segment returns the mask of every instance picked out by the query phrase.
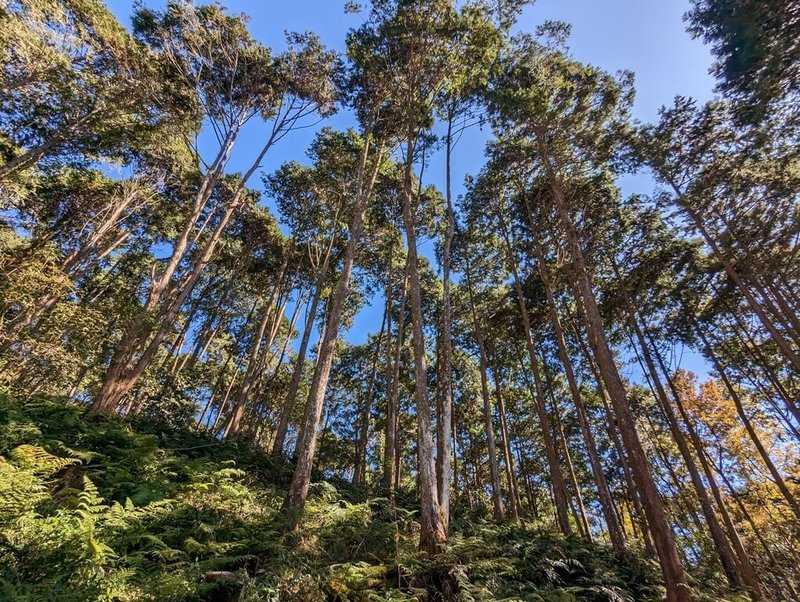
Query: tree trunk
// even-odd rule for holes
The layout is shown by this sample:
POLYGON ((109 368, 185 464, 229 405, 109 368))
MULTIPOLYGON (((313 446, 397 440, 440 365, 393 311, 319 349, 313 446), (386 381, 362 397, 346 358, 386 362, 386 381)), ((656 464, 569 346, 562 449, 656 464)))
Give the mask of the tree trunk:
POLYGON ((434 448, 431 424, 430 402, 428 397, 426 355, 421 293, 415 231, 415 208, 412 178, 412 171, 414 150, 413 137, 409 136, 406 142, 406 151, 402 209, 408 252, 409 297, 412 320, 415 390, 418 429, 417 438, 419 493, 421 510, 420 515, 420 549, 432 558, 440 552, 447 538, 439 506, 434 457, 434 448))
POLYGON ((541 277, 546 294, 551 325, 554 330, 559 354, 567 379, 572 399, 576 409, 582 434, 594 480, 597 488, 603 514, 609 533, 612 545, 617 550, 624 550, 625 546, 623 533, 614 510, 613 499, 604 474, 594 438, 577 382, 567 348, 563 330, 553 295, 547 268, 544 262, 543 251, 539 242, 538 249, 539 273, 541 277))
POLYGON ((383 481, 390 498, 394 500, 394 494, 399 478, 396 462, 398 447, 397 437, 398 431, 399 405, 399 379, 403 345, 405 340, 405 315, 408 285, 408 262, 406 258, 399 308, 397 331, 393 354, 387 354, 387 380, 388 384, 385 441, 383 468, 383 481))
POLYGON ((322 279, 318 277, 313 296, 309 303, 304 330, 300 346, 296 355, 293 373, 284 402, 276 431, 271 453, 276 456, 282 454, 290 420, 293 413, 300 382, 305 366, 305 359, 314 324, 316 320, 318 307, 323 287, 322 279))
POLYGON ((487 372, 488 366, 486 350, 474 303, 473 289, 470 272, 469 263, 466 270, 466 278, 470 310, 472 318, 474 335, 479 351, 479 365, 483 406, 484 428, 487 439, 488 454, 492 492, 493 514, 496 521, 500 522, 505 520, 505 510, 502 495, 496 450, 495 431, 493 423, 491 398, 489 393, 487 372))
POLYGON ((729 512, 706 456, 705 448, 684 406, 679 393, 651 339, 650 341, 662 371, 666 379, 682 419, 687 428, 691 441, 701 465, 704 474, 728 533, 731 544, 735 552, 742 579, 753 600, 761 600, 764 596, 762 584, 741 539, 729 512))
POLYGON ((533 341, 530 319, 524 297, 515 258, 509 241, 506 237, 506 244, 509 261, 511 265, 518 305, 522 322, 524 336, 529 358, 531 372, 534 378, 535 394, 533 401, 540 423, 550 475, 552 481, 557 520, 562 534, 567 536, 572 534, 572 529, 569 521, 568 508, 568 498, 563 475, 558 459, 558 455, 552 435, 552 429, 549 417, 547 413, 544 392, 542 384, 539 364, 533 341))
MULTIPOLYGON (((267 327, 271 320, 276 321, 280 319, 280 312, 278 295, 287 261, 285 257, 282 264, 272 291, 264 306, 262 316, 256 333, 253 339, 246 369, 239 392, 238 398, 224 429, 223 438, 235 437, 239 434, 241 427, 241 422, 252 385, 254 381, 259 360, 262 344, 267 327)), ((269 342, 265 347, 264 354, 269 346, 269 342)))
POLYGON ((745 411, 740 397, 729 380, 710 344, 700 328, 695 324, 695 331, 703 344, 707 355, 717 371, 733 401, 740 419, 745 427, 761 458, 771 475, 778 488, 796 517, 800 520, 800 505, 791 492, 768 454, 745 411))
POLYGON ((628 403, 625 388, 607 341, 601 315, 592 290, 577 232, 562 192, 561 185, 555 176, 544 142, 540 139, 539 144, 560 222, 566 236, 567 246, 581 298, 581 303, 592 350, 613 406, 632 471, 648 521, 661 566, 667 593, 667 602, 689 602, 692 597, 664 507, 650 469, 647 458, 636 431, 636 424, 628 403))
POLYGON ((491 353, 491 359, 492 371, 494 375, 495 387, 494 389, 501 432, 506 474, 509 492, 509 499, 511 503, 512 516, 514 520, 519 520, 522 511, 517 479, 514 467, 514 461, 511 449, 509 429, 508 430, 506 410, 504 399, 502 392, 500 371, 499 372, 495 353, 491 353))
MULTIPOLYGON (((646 370, 656 399, 687 468, 701 507, 717 555, 729 584, 732 589, 740 589, 743 584, 733 550, 721 526, 684 435, 671 404, 667 396, 657 370, 649 347, 638 322, 630 301, 623 292, 623 301, 628 317, 629 324, 635 335, 644 360, 646 370)), ((652 352, 661 360, 656 349, 652 352)))
MULTIPOLYGON (((574 497, 577 502, 578 516, 579 520, 578 524, 580 524, 586 540, 593 543, 593 538, 581 490, 575 473, 568 442, 564 432, 562 422, 557 415, 558 434, 564 450, 564 455, 568 473, 574 492, 574 497)), ((557 407, 556 400, 553 398, 554 407, 557 407)))
POLYGON ((173 249, 173 253, 160 276, 153 279, 144 308, 134 321, 132 327, 133 337, 124 336, 121 345, 126 353, 120 355, 117 362, 112 361, 99 393, 88 414, 110 414, 116 411, 121 401, 131 391, 151 362, 188 297, 193 291, 214 254, 223 234, 235 213, 246 200, 245 187, 282 131, 283 122, 280 127, 274 128, 270 136, 247 171, 238 182, 216 226, 205 242, 195 252, 197 258, 188 272, 173 282, 177 269, 190 247, 189 241, 201 214, 208 201, 229 157, 238 129, 233 130, 223 141, 217 156, 202 181, 189 218, 186 222, 173 249), (159 325, 155 329, 147 323, 159 325), (135 359, 138 352, 142 353, 135 359))
POLYGON ((318 428, 336 345, 342 314, 349 290, 351 275, 357 250, 361 240, 364 223, 364 217, 378 174, 383 153, 383 145, 379 147, 371 176, 367 182, 366 172, 370 143, 367 137, 360 159, 356 184, 357 190, 349 232, 350 236, 345 252, 343 268, 331 297, 324 333, 320 342, 316 364, 304 416, 302 442, 298 449, 296 466, 291 483, 283 503, 283 511, 291 516, 293 528, 297 528, 300 513, 308 493, 318 434, 318 428))
POLYGON ((366 481, 367 453, 369 434, 369 428, 377 374, 378 360, 380 353, 386 325, 386 321, 389 309, 387 300, 378 336, 374 344, 375 346, 366 395, 364 401, 362 413, 359 423, 356 459, 354 470, 353 484, 357 486, 363 486, 366 481))
POLYGON ((633 526, 638 523, 643 543, 648 556, 654 557, 656 553, 646 516, 643 510, 640 497, 634 483, 627 454, 621 440, 615 417, 609 403, 602 379, 580 333, 573 322, 572 327, 574 335, 596 384, 597 390, 603 406, 609 435, 617 455, 623 474, 625 483, 633 505, 635 520, 631 521, 633 526))
POLYGON ((450 280, 451 248, 455 229, 455 220, 452 204, 451 175, 451 159, 453 143, 452 134, 453 117, 452 112, 448 115, 445 145, 446 160, 445 211, 446 226, 442 252, 442 282, 443 286, 441 316, 441 336, 438 378, 437 383, 439 387, 440 411, 437 417, 439 425, 437 443, 437 488, 439 496, 439 505, 445 534, 449 530, 451 485, 454 470, 451 464, 453 455, 451 444, 453 404, 452 379, 452 326, 450 280))

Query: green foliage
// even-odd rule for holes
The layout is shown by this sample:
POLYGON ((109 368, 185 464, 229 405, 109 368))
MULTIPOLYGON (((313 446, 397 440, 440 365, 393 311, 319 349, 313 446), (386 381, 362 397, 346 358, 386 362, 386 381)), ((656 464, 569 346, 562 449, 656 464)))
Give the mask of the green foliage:
POLYGON ((450 582, 456 584, 457 600, 510 600, 573 601, 584 600, 618 602, 629 600, 656 600, 661 598, 663 589, 657 584, 658 566, 633 554, 619 555, 606 546, 594 545, 572 538, 565 539, 524 526, 512 525, 479 524, 452 537, 447 552, 433 562, 417 563, 413 570, 423 576, 436 576, 440 582, 450 582))
POLYGON ((290 533, 280 508, 289 468, 256 452, 185 430, 166 430, 162 422, 84 419, 82 405, 41 397, 20 400, 3 394, 0 398, 0 596, 3 600, 120 601, 214 600, 225 589, 243 600, 320 600, 385 601, 441 599, 446 590, 458 600, 646 600, 660 597, 653 566, 634 557, 619 557, 606 548, 558 538, 529 528, 480 524, 456 535, 446 553, 432 562, 417 555, 418 525, 413 511, 393 506, 383 497, 356 504, 328 481, 313 484, 298 531, 290 533))
POLYGON ((713 73, 719 80, 719 90, 744 103, 743 117, 749 121, 767 118, 776 101, 793 101, 796 97, 800 75, 799 65, 800 51, 796 42, 800 29, 800 16, 791 0, 741 0, 737 2, 726 2, 722 0, 694 0, 692 9, 686 16, 691 34, 702 39, 709 44, 717 60, 713 67, 713 73))

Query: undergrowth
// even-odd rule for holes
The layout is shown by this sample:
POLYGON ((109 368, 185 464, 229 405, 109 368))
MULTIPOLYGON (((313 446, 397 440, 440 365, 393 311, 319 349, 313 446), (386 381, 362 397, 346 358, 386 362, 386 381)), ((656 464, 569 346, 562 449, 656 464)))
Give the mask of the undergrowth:
POLYGON ((291 474, 291 465, 234 443, 223 443, 189 429, 173 430, 151 422, 85 419, 83 406, 46 398, 20 400, 0 394, 0 600, 81 602, 94 601, 307 601, 338 600, 361 601, 441 600, 444 584, 452 599, 464 601, 536 601, 540 602, 662 600, 655 564, 634 554, 619 555, 607 547, 559 537, 535 527, 463 521, 444 554, 430 561, 416 552, 418 529, 414 512, 377 498, 359 502, 352 492, 325 482, 314 483, 299 531, 289 531, 280 509, 283 491, 291 474))

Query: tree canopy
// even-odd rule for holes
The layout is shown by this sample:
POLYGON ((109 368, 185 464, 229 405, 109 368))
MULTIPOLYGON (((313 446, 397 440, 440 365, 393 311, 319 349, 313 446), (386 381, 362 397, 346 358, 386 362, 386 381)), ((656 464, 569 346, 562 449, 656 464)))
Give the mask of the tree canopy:
POLYGON ((286 32, 282 50, 271 49, 251 32, 248 17, 211 2, 135 3, 130 24, 122 24, 100 0, 0 0, 0 597, 5 600, 189 601, 322 600, 720 600, 789 601, 800 596, 800 157, 797 149, 800 12, 792 1, 694 0, 684 23, 713 50, 717 97, 704 104, 680 95, 649 124, 633 117, 634 75, 612 74, 575 58, 569 49, 569 24, 547 21, 528 33, 517 22, 527 0, 376 0, 344 7, 360 16, 338 52, 325 47, 314 32, 286 32), (454 183, 463 132, 479 126, 489 132, 481 168, 454 183), (280 154, 287 138, 310 127, 314 138, 300 161, 280 154), (652 182, 651 194, 624 195, 619 183, 633 173, 652 182), (706 368, 701 376, 685 369, 684 353, 706 368), (370 323, 358 344, 347 334, 370 323))

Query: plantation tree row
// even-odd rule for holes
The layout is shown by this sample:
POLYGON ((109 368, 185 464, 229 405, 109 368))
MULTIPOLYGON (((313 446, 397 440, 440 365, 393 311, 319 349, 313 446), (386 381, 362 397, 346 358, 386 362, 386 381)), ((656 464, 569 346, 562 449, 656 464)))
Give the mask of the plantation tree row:
POLYGON ((215 6, 170 1, 162 11, 138 6, 128 29, 98 0, 6 0, 0 4, 0 157, 1 245, 0 380, 4 388, 82 400, 89 416, 141 415, 231 438, 292 461, 293 473, 283 508, 299 530, 311 481, 325 475, 390 500, 412 498, 419 508, 420 549, 432 557, 445 548, 452 523, 488 514, 495 520, 541 523, 568 536, 607 542, 620 552, 641 548, 660 563, 669 601, 692 600, 692 578, 747 593, 754 600, 794 599, 799 595, 800 445, 800 166, 798 162, 798 20, 787 2, 697 0, 686 21, 691 32, 712 45, 720 96, 704 106, 681 96, 650 125, 632 119, 633 79, 629 72, 614 76, 574 59, 565 45, 569 26, 549 21, 529 35, 514 25, 526 1, 374 0, 347 36, 344 55, 325 48, 313 34, 288 34, 284 52, 275 52, 250 36, 246 18, 215 6), (320 127, 303 163, 287 162, 269 174, 262 166, 297 129, 314 126, 338 110, 353 116, 349 131, 320 127), (480 124, 491 129, 483 170, 467 177, 463 195, 456 195, 454 150, 465 131, 480 124), (381 318, 365 344, 348 344, 343 335, 367 304, 381 318), (656 183, 653 195, 622 197, 616 180, 633 172, 650 174, 656 183), (704 383, 679 366, 683 352, 702 355, 712 375, 704 383))

